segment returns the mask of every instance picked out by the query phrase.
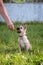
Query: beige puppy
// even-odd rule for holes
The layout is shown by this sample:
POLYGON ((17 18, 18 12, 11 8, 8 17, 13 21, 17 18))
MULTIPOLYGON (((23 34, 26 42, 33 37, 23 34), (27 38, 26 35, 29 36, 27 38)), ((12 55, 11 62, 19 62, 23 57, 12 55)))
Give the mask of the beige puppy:
POLYGON ((17 29, 17 32, 19 36, 18 40, 19 44, 19 51, 20 53, 22 49, 25 49, 27 51, 32 49, 32 47, 28 39, 27 38, 26 33, 27 27, 25 26, 20 25, 17 29))

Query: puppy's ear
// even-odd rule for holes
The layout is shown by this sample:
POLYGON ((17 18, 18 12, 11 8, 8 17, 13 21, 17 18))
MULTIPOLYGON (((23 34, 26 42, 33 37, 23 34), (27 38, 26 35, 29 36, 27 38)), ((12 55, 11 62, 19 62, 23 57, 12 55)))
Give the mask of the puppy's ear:
POLYGON ((27 30, 27 25, 22 26, 24 27, 24 30, 27 30))

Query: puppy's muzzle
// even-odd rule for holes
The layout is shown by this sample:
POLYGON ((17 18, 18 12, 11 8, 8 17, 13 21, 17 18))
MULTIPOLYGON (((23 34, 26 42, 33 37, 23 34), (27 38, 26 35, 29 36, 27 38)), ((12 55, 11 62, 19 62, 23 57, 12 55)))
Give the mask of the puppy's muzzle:
POLYGON ((17 29, 18 30, 20 30, 19 26, 17 29))
POLYGON ((17 29, 17 33, 21 33, 19 26, 17 29))

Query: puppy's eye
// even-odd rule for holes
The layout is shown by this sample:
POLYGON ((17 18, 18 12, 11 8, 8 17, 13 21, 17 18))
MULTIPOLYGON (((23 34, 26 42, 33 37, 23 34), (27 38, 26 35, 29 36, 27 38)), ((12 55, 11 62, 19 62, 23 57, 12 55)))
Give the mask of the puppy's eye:
POLYGON ((22 29, 22 27, 19 28, 22 29))

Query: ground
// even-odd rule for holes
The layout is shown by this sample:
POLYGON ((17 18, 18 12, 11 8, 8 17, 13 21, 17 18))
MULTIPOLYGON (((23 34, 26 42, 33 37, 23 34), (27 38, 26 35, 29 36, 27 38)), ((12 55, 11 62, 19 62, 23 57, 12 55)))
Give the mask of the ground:
POLYGON ((26 34, 28 38, 29 39, 32 46, 33 50, 28 52, 24 51, 23 50, 20 54, 18 51, 18 36, 16 30, 12 31, 7 28, 6 24, 2 23, 0 23, 0 65, 41 65, 42 64, 43 65, 43 23, 28 23, 22 24, 24 23, 20 24, 22 23, 15 23, 14 26, 15 24, 15 29, 20 25, 27 25, 27 34, 26 34), (31 54, 30 55, 30 53, 31 53, 31 54))

